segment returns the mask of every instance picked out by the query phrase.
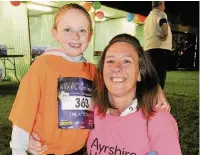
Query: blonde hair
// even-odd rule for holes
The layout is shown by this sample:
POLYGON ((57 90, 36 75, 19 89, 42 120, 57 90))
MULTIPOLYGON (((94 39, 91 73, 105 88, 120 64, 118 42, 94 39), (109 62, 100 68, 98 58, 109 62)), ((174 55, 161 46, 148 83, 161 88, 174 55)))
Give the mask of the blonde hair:
POLYGON ((85 15, 89 22, 90 26, 90 32, 92 32, 92 21, 90 16, 88 12, 83 7, 79 5, 74 3, 69 3, 71 4, 67 4, 61 7, 57 12, 54 18, 54 23, 53 28, 56 29, 57 29, 57 26, 61 16, 68 10, 72 9, 76 9, 82 11, 83 14, 85 15))

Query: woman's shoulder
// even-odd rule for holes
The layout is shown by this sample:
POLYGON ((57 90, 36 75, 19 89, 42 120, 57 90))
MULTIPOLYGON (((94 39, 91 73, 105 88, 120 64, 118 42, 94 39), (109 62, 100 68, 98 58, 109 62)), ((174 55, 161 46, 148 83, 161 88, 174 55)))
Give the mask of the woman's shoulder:
POLYGON ((176 121, 170 112, 164 111, 159 111, 147 122, 149 122, 148 125, 149 123, 149 128, 155 129, 158 130, 156 129, 162 130, 160 129, 164 130, 168 130, 169 128, 173 128, 177 129, 177 123, 176 121))
POLYGON ((155 114, 152 118, 152 119, 156 119, 164 117, 168 118, 173 117, 171 113, 167 111, 157 110, 155 114))
POLYGON ((154 123, 158 122, 162 123, 164 121, 175 121, 175 120, 171 113, 167 111, 157 111, 154 116, 151 117, 150 122, 154 122, 152 123, 156 122, 154 123))
POLYGON ((152 117, 152 118, 148 123, 147 129, 149 138, 150 140, 150 144, 153 150, 155 150, 160 154, 164 155, 171 154, 181 155, 181 152, 179 142, 179 136, 178 127, 176 122, 173 116, 168 112, 160 111, 161 112, 157 112, 155 116, 152 117))

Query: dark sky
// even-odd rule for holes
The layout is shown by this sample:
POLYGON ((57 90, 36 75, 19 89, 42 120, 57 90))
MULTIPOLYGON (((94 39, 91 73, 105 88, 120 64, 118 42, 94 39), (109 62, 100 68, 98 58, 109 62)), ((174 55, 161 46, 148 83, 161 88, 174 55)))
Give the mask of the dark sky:
MULTIPOLYGON (((171 17, 177 19, 180 24, 187 25, 192 25, 198 27, 199 23, 199 1, 167 1, 165 2, 165 6, 166 10, 165 11, 168 15, 169 13, 171 17)), ((101 1, 101 4, 114 8, 127 11, 128 12, 136 13, 141 14, 147 16, 151 10, 152 9, 151 5, 151 1, 101 1)))

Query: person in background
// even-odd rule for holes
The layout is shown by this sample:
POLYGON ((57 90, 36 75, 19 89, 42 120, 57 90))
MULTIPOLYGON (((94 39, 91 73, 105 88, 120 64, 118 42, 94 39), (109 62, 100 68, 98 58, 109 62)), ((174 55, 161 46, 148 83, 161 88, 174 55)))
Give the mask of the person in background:
POLYGON ((170 27, 168 22, 166 13, 164 12, 165 10, 165 2, 163 1, 153 1, 152 4, 152 10, 145 20, 144 25, 144 49, 150 56, 150 58, 157 72, 159 79, 161 88, 164 89, 167 72, 167 61, 168 53, 171 52, 172 46, 172 35, 170 27))
POLYGON ((154 103, 158 89, 157 85, 158 83, 158 78, 155 70, 137 39, 131 35, 125 34, 119 34, 113 38, 105 49, 100 59, 94 79, 94 88, 92 98, 95 105, 95 114, 94 116, 95 128, 90 131, 87 143, 87 151, 88 155, 97 155, 95 154, 106 155, 122 154, 140 155, 154 154, 163 155, 182 155, 179 142, 179 136, 177 123, 171 114, 167 111, 160 111, 154 108, 154 103))

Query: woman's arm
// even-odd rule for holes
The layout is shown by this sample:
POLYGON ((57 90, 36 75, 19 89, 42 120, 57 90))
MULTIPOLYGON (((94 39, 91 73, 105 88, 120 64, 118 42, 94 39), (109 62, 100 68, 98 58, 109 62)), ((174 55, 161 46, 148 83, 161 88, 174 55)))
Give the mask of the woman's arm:
POLYGON ((29 152, 34 155, 42 155, 42 153, 44 153, 48 148, 48 146, 46 145, 42 145, 41 141, 40 143, 40 138, 38 134, 34 132, 30 135, 30 136, 28 148, 28 152, 29 152))
POLYGON ((15 125, 13 125, 12 136, 12 138, 10 142, 10 146, 12 150, 12 155, 27 155, 27 151, 34 155, 39 155, 46 151, 48 148, 48 146, 47 145, 43 145, 41 144, 39 135, 36 133, 32 133, 32 135, 28 135, 30 134, 24 130, 20 128, 15 125))

